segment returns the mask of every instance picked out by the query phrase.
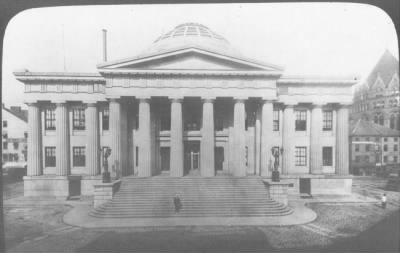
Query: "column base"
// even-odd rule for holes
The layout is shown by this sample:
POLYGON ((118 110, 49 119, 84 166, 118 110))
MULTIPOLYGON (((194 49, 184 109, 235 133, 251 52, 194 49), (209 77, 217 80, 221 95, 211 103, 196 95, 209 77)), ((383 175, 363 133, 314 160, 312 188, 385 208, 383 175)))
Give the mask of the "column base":
POLYGON ((69 181, 67 176, 51 176, 45 175, 47 176, 23 176, 24 184, 24 196, 28 197, 39 196, 52 197, 56 197, 61 199, 69 197, 69 181))

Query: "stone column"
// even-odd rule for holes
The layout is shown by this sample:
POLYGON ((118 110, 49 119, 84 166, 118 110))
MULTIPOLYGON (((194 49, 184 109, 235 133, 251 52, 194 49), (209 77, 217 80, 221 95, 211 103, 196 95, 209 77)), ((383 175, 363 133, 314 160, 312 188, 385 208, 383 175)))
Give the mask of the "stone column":
POLYGON ((345 104, 337 110, 336 123, 336 164, 335 175, 348 175, 349 171, 349 143, 348 123, 349 119, 348 114, 348 108, 345 104))
POLYGON ((294 118, 294 112, 293 105, 287 105, 284 110, 283 117, 283 139, 282 143, 283 148, 282 161, 282 174, 288 174, 293 165, 294 157, 292 142, 291 138, 293 137, 294 127, 295 129, 294 118))
POLYGON ((322 105, 314 105, 314 106, 311 111, 311 120, 310 143, 310 164, 311 174, 318 174, 322 173, 322 147, 320 144, 320 138, 322 134, 322 105))
POLYGON ((261 175, 261 131, 261 121, 260 108, 258 105, 256 113, 255 130, 255 165, 256 175, 261 175))
POLYGON ((86 122, 85 121, 86 130, 87 145, 86 160, 86 166, 88 171, 88 175, 93 176, 100 175, 101 169, 100 171, 99 152, 99 124, 98 111, 97 107, 96 102, 87 102, 86 117, 85 116, 86 122))
POLYGON ((234 176, 246 176, 245 157, 245 103, 244 99, 240 98, 239 99, 235 99, 234 108, 234 154, 234 161, 233 166, 234 164, 233 172, 234 176))
POLYGON ((215 98, 207 98, 203 100, 203 107, 202 130, 202 134, 200 155, 201 160, 200 161, 201 171, 201 175, 207 177, 211 177, 215 176, 215 153, 214 155, 215 147, 215 143, 214 120, 214 111, 213 102, 215 98))
POLYGON ((139 98, 139 158, 138 177, 148 177, 152 176, 152 170, 151 151, 152 153, 151 146, 151 119, 150 98, 139 98))
POLYGON ((41 144, 41 122, 40 111, 39 107, 37 103, 28 103, 28 127, 27 150, 27 176, 39 176, 43 174, 42 167, 42 158, 41 153, 42 149, 41 144))
POLYGON ((108 159, 109 165, 109 171, 113 177, 117 177, 115 169, 121 171, 121 142, 121 105, 119 99, 112 98, 114 99, 110 99, 109 108, 109 127, 111 135, 111 154, 109 160, 108 159), (114 171, 113 169, 114 166, 114 171))
POLYGON ((271 176, 271 172, 269 169, 271 157, 271 140, 273 129, 273 106, 272 101, 264 100, 262 106, 262 119, 261 142, 261 176, 271 176))
POLYGON ((69 133, 69 117, 67 104, 64 100, 64 102, 57 102, 56 105, 56 176, 66 176, 70 174, 70 156, 69 133))
POLYGON ((171 114, 170 149, 170 176, 175 177, 182 177, 184 173, 183 162, 183 154, 184 150, 183 145, 183 127, 182 104, 182 98, 171 98, 171 114))

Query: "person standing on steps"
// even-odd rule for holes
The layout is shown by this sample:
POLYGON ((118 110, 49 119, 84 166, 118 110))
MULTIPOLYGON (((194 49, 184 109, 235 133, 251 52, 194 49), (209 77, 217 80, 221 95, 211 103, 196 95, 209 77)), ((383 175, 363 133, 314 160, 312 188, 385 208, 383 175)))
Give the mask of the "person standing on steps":
POLYGON ((181 199, 180 198, 178 194, 179 193, 175 193, 175 195, 173 199, 175 209, 175 213, 178 213, 182 207, 181 199))
POLYGON ((382 208, 385 209, 386 208, 386 204, 387 200, 386 193, 384 193, 381 199, 382 208))

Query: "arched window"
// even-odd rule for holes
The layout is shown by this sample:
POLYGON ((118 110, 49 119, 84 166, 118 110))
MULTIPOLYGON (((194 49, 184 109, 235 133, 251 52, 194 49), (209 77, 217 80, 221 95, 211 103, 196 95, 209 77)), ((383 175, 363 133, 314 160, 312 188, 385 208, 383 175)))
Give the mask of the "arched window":
POLYGON ((390 128, 395 129, 395 116, 392 114, 390 118, 390 128))
POLYGON ((379 120, 379 124, 383 126, 384 124, 384 115, 380 115, 379 120))

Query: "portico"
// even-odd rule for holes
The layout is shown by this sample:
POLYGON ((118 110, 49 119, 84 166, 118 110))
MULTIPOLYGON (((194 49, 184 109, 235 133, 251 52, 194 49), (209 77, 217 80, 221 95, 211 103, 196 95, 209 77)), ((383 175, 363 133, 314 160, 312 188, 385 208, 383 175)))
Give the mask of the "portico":
POLYGON ((111 148, 111 155, 108 161, 112 178, 127 176, 148 177, 159 175, 174 177, 192 176, 205 177, 225 176, 244 177, 252 175, 270 178, 274 162, 273 150, 280 150, 279 169, 284 180, 298 184, 299 178, 304 177, 323 179, 345 177, 348 173, 348 106, 352 101, 351 86, 356 81, 349 78, 283 77, 283 68, 244 57, 229 45, 226 40, 217 36, 207 28, 198 24, 189 23, 177 27, 171 34, 160 37, 144 54, 132 58, 102 63, 98 67, 98 74, 70 73, 15 72, 16 78, 25 84, 25 96, 29 109, 28 154, 28 175, 25 179, 25 195, 51 194, 61 196, 68 196, 68 176, 81 175, 82 195, 91 195, 93 184, 101 181, 102 165, 102 151, 106 148, 111 148), (198 35, 174 36, 183 26, 185 33, 192 29, 197 31, 198 35))

